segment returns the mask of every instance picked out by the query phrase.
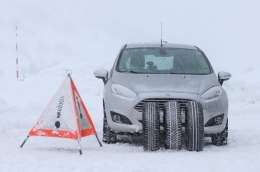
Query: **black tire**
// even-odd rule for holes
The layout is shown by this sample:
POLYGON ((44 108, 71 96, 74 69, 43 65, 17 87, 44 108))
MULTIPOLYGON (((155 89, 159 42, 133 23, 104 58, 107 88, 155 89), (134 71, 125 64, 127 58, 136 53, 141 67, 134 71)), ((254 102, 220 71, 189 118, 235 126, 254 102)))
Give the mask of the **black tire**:
POLYGON ((228 141, 228 120, 227 120, 225 128, 221 133, 214 135, 211 137, 212 141, 212 144, 218 146, 220 146, 227 145, 228 141))
POLYGON ((165 115, 165 120, 166 136, 165 143, 166 149, 180 150, 182 147, 182 126, 180 113, 178 113, 178 105, 176 101, 171 101, 165 104, 167 105, 165 106, 166 110, 165 115))
POLYGON ((111 130, 107 122, 107 118, 105 110, 105 105, 103 100, 103 109, 104 113, 103 124, 103 136, 102 141, 105 143, 109 144, 113 144, 117 142, 117 135, 112 131, 111 130))
POLYGON ((186 146, 187 150, 192 151, 202 151, 203 149, 204 130, 204 124, 202 108, 199 104, 193 101, 192 100, 189 104, 188 108, 188 112, 186 116, 186 130, 185 128, 186 134, 186 146))
POLYGON ((145 151, 154 151, 159 150, 160 146, 160 125, 159 108, 157 103, 153 102, 148 102, 144 104, 143 119, 143 134, 144 138, 143 143, 143 147, 145 151))

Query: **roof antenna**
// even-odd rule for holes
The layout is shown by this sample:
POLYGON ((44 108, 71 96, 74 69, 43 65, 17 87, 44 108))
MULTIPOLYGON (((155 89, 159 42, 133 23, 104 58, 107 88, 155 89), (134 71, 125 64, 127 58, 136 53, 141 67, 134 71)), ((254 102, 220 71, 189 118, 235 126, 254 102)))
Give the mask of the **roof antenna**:
POLYGON ((163 23, 162 22, 160 23, 161 27, 161 38, 160 43, 161 49, 163 46, 163 44, 167 44, 167 41, 163 40, 163 23))
POLYGON ((161 41, 160 39, 161 49, 163 46, 163 37, 162 39, 163 35, 163 23, 162 22, 160 23, 161 27, 161 41))

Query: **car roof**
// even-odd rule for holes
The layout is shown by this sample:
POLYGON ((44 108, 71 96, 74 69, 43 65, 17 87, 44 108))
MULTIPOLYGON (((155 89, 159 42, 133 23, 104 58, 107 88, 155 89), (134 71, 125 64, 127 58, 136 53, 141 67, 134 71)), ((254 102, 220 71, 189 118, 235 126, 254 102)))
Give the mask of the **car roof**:
MULTIPOLYGON (((161 44, 157 43, 129 43, 131 44, 126 44, 126 48, 154 48, 161 47, 161 44)), ((177 44, 169 43, 165 43, 164 42, 163 47, 170 48, 177 48, 192 49, 196 49, 196 46, 183 44, 177 44)))

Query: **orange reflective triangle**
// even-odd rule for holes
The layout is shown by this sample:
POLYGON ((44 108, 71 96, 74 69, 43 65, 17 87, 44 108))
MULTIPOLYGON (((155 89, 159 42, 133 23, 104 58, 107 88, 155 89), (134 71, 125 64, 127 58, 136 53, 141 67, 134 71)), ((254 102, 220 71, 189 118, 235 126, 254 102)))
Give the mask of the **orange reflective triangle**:
POLYGON ((74 101, 74 106, 76 114, 78 128, 80 135, 80 137, 89 136, 87 135, 92 135, 96 134, 96 131, 94 125, 90 116, 90 114, 86 107, 84 102, 81 97, 77 89, 75 84, 71 78, 71 85, 74 101))
POLYGON ((67 138, 72 139, 76 139, 78 138, 77 133, 78 132, 73 131, 69 131, 61 130, 57 131, 49 129, 36 129, 34 128, 30 130, 29 135, 30 136, 43 136, 54 137, 67 138))
POLYGON ((70 75, 64 81, 42 114, 40 118, 34 127, 29 131, 29 136, 37 136, 56 137, 74 139, 79 139, 83 137, 97 134, 93 123, 91 119, 90 114, 85 105, 70 75))

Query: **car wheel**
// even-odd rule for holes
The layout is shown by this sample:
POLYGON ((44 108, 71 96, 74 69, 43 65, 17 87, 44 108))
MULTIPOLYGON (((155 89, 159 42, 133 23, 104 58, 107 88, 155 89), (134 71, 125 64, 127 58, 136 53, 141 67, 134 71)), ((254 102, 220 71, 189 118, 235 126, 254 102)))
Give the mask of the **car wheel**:
POLYGON ((182 146, 182 130, 181 117, 179 113, 178 112, 178 106, 177 102, 173 101, 169 101, 171 102, 166 103, 165 123, 166 131, 166 136, 165 145, 167 149, 169 149, 180 150, 182 146))
POLYGON ((158 104, 154 102, 147 102, 149 103, 145 103, 144 107, 143 116, 143 137, 144 135, 143 146, 145 151, 154 151, 159 150, 160 146, 160 126, 159 109, 158 104))
POLYGON ((225 128, 221 133, 214 135, 210 138, 212 138, 212 143, 217 146, 227 145, 228 135, 228 120, 227 120, 225 128))
POLYGON ((188 108, 188 112, 186 116, 186 146, 187 150, 192 151, 202 151, 203 149, 204 128, 204 125, 202 109, 199 104, 194 102, 195 101, 191 101, 189 104, 188 108))
POLYGON ((103 137, 102 141, 105 143, 109 144, 116 143, 117 141, 117 135, 112 131, 111 130, 107 122, 107 119, 105 109, 105 105, 103 101, 104 118, 103 119, 103 137))

